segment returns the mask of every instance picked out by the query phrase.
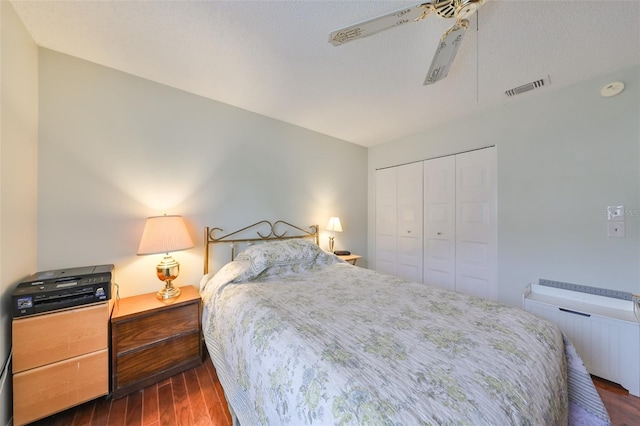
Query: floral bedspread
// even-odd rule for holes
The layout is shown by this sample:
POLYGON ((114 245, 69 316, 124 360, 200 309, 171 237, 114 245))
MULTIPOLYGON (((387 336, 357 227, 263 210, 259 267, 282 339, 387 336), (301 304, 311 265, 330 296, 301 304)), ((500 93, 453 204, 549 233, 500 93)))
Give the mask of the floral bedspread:
MULTIPOLYGON (((242 425, 527 425, 565 425, 569 420, 567 361, 562 333, 550 323, 520 309, 494 302, 408 281, 344 263, 329 253, 302 246, 302 260, 293 260, 294 254, 264 253, 260 248, 247 255, 240 255, 214 276, 203 277, 201 293, 205 302, 203 325, 206 342, 232 411, 242 425)), ((607 425, 608 418, 604 409, 600 419, 589 415, 607 425)))

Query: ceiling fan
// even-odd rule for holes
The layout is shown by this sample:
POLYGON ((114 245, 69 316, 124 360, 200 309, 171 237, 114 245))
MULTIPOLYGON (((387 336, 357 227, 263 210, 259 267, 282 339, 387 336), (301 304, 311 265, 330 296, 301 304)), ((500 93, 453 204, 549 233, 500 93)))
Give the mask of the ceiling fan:
POLYGON ((399 10, 334 31, 329 36, 329 42, 336 46, 358 39, 367 37, 390 28, 396 27, 407 23, 420 21, 435 12, 439 17, 447 19, 455 18, 456 22, 443 34, 424 82, 423 85, 429 85, 445 78, 456 55, 464 34, 469 24, 468 18, 473 14, 484 4, 486 0, 434 0, 430 2, 422 3, 412 7, 399 10))

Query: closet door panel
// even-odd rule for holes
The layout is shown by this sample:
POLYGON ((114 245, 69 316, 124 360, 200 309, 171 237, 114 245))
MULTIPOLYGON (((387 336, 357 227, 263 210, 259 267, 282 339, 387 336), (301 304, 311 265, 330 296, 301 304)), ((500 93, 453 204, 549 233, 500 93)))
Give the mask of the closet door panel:
POLYGON ((421 162, 404 165, 398 167, 397 201, 398 205, 397 212, 397 275, 418 282, 422 282, 423 246, 422 248, 423 232, 422 220, 423 216, 423 166, 421 162))
POLYGON ((389 168, 376 171, 376 226, 376 271, 396 275, 396 267, 397 247, 396 243, 397 209, 397 168, 389 168))
POLYGON ((497 196, 495 147, 456 155, 456 290, 469 294, 491 299, 497 299, 497 273, 496 269, 497 243, 497 196))
POLYGON ((398 240, 398 254, 397 275, 410 280, 418 282, 422 282, 422 240, 415 238, 403 238, 398 240))
POLYGON ((423 283, 453 290, 455 290, 455 263, 456 259, 455 240, 455 156, 448 156, 423 162, 424 186, 424 263, 423 283))
POLYGON ((376 271, 388 274, 395 275, 396 273, 396 254, 394 249, 390 249, 395 246, 395 238, 391 238, 388 236, 378 236, 376 242, 376 271))

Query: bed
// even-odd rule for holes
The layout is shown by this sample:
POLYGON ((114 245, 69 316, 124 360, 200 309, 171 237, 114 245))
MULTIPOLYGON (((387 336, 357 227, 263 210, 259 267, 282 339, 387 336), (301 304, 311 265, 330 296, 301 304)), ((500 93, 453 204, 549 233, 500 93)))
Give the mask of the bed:
POLYGON ((199 285, 204 304, 202 322, 206 345, 221 382, 235 424, 258 425, 609 425, 609 417, 574 347, 553 324, 514 307, 394 277, 348 264, 318 246, 318 226, 303 229, 283 221, 262 221, 218 238, 219 228, 205 228, 205 273, 199 285), (209 273, 210 246, 221 243, 232 244, 232 259, 215 274, 209 273), (252 238, 239 237, 257 227, 267 227, 252 238), (251 244, 235 256, 236 244, 253 243, 256 239, 260 244, 251 244))

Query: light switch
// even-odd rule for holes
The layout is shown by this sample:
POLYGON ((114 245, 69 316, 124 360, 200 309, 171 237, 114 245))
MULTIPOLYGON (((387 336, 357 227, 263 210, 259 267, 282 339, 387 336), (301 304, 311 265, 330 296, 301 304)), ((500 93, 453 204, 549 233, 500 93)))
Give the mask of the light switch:
POLYGON ((608 231, 608 237, 617 237, 615 238, 625 237, 625 222, 623 221, 619 221, 615 220, 607 223, 608 231))
POLYGON ((608 206, 607 209, 607 216, 609 221, 619 221, 624 220, 625 216, 625 210, 624 206, 608 206))

